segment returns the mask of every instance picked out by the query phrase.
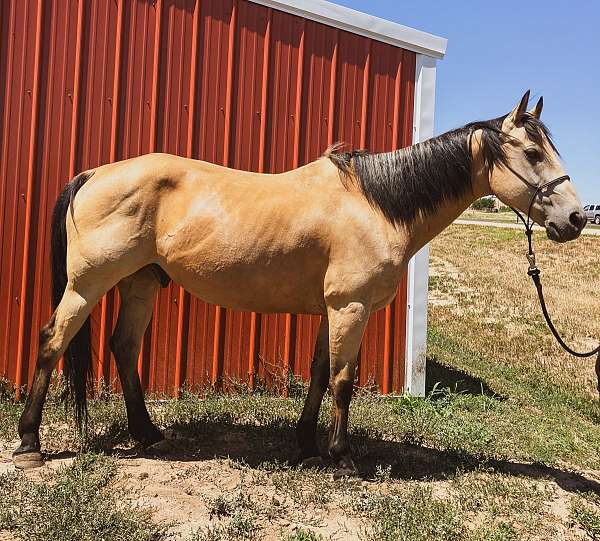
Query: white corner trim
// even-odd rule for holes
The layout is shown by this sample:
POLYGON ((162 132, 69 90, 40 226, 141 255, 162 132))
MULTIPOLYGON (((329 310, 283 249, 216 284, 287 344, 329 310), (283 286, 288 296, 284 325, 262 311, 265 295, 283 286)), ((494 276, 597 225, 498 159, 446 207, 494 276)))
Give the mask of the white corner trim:
MULTIPOLYGON (((405 391, 416 396, 424 396, 425 392, 427 337, 428 283, 429 277, 429 246, 427 245, 414 256, 409 263, 408 272, 406 350, 405 375, 405 391)), ((433 136, 434 128, 436 65, 435 59, 422 55, 418 55, 416 63, 413 143, 421 142, 433 136)))
POLYGON ((369 38, 436 58, 443 58, 445 54, 447 45, 447 39, 373 16, 323 0, 249 0, 255 3, 299 16, 369 38))
POLYGON ((428 286, 429 272, 429 246, 425 245, 409 262, 408 277, 407 331, 406 350, 406 364, 405 391, 413 395, 425 396, 426 372, 427 335, 428 286))
POLYGON ((432 137, 434 133, 435 96, 436 74, 436 60, 423 55, 417 55, 416 61, 415 78, 415 97, 413 123, 413 143, 422 142, 432 137))

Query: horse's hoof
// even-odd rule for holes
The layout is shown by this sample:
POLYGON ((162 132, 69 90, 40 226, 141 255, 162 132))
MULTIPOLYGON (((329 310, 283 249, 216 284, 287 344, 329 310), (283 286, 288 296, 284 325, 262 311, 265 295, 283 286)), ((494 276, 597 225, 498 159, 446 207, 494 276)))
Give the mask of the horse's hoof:
POLYGON ((359 471, 355 468, 342 467, 335 470, 333 474, 333 479, 337 481, 345 478, 354 478, 359 477, 359 471))
POLYGON ((13 462, 14 466, 18 469, 25 470, 37 468, 44 466, 44 458, 41 452, 37 451, 28 452, 13 454, 13 462))
POLYGON ((147 454, 154 456, 160 456, 172 454, 175 450, 174 446, 168 439, 163 439, 145 448, 144 451, 147 454))
POLYGON ((359 473, 352 459, 348 457, 341 458, 338 463, 338 468, 334 472, 333 476, 334 480, 339 480, 343 478, 354 477, 359 477, 359 473))

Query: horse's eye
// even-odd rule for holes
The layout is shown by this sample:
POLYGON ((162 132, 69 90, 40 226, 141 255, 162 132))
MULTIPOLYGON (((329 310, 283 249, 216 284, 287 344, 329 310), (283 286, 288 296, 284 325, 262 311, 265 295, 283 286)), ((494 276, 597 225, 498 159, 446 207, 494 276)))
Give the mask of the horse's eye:
POLYGON ((537 163, 541 161, 542 161, 542 156, 540 152, 536 149, 534 148, 529 148, 524 151, 529 162, 533 164, 537 163))

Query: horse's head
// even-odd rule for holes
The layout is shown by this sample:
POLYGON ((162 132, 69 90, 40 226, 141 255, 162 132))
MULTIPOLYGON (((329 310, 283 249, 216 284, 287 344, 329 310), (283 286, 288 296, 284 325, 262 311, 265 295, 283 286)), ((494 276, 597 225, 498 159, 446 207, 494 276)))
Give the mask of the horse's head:
POLYGON ((540 98, 535 107, 528 111, 529 91, 527 91, 515 109, 504 118, 501 125, 502 141, 503 166, 493 168, 490 174, 490 188, 500 200, 526 214, 529 212, 532 220, 546 229, 548 238, 558 242, 565 242, 577 238, 586 224, 586 217, 579 198, 561 163, 559 154, 552 141, 549 132, 540 119, 544 100, 540 98))

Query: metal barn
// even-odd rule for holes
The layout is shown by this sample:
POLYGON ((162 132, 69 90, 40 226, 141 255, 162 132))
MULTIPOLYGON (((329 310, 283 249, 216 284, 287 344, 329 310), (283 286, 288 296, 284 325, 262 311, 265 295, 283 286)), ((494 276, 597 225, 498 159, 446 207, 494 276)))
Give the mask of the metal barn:
MULTIPOLYGON (((0 3, 0 91, 0 248, 0 376, 21 387, 33 377, 39 330, 50 316, 49 225, 53 205, 62 186, 80 170, 154 151, 169 152, 241 169, 279 173, 316 159, 335 140, 373 151, 388 151, 426 139, 433 133, 436 60, 444 56, 446 40, 320 0, 7 0, 0 3)), ((160 293, 138 363, 145 389, 173 395, 184 385, 229 385, 233 382, 276 385, 285 393, 289 373, 307 378, 318 325, 317 317, 240 313, 205 304, 172 285, 160 293)), ((392 305, 372 316, 361 349, 359 385, 376 387, 383 393, 408 391, 420 395, 424 390, 428 256, 426 248, 415 257, 392 305)), ((112 291, 92 314, 95 375, 111 382, 117 377, 108 342, 118 309, 118 295, 112 291)))

